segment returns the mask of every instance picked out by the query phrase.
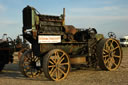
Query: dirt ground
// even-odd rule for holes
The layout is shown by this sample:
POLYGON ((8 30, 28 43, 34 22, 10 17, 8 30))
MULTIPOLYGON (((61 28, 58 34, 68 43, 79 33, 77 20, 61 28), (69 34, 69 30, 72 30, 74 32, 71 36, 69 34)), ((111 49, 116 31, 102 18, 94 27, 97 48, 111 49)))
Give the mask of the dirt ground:
POLYGON ((58 82, 50 81, 46 78, 45 77, 43 73, 42 76, 40 78, 34 79, 27 78, 22 75, 19 70, 18 64, 17 63, 17 59, 14 60, 16 61, 12 64, 9 64, 5 66, 4 70, 0 73, 0 85, 128 85, 128 48, 123 48, 123 59, 121 64, 119 68, 115 71, 105 71, 90 69, 73 70, 70 72, 67 78, 63 80, 58 82))

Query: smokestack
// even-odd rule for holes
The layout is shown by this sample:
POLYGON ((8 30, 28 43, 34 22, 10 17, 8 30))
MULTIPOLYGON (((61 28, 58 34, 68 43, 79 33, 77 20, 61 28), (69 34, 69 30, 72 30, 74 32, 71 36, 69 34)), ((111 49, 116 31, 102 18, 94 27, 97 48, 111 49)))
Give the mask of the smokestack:
POLYGON ((65 8, 63 8, 63 25, 65 25, 65 8))

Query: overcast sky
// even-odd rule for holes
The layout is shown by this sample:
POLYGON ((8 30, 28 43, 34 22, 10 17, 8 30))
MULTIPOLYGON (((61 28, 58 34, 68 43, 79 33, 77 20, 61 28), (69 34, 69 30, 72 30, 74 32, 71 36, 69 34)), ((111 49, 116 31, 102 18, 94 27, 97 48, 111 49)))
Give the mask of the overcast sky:
POLYGON ((58 15, 62 14, 63 8, 66 8, 66 24, 69 25, 73 25, 78 28, 86 28, 93 27, 97 29, 98 33, 103 33, 106 37, 108 32, 112 31, 116 33, 117 37, 122 37, 120 36, 128 35, 128 0, 0 0, 0 36, 1 38, 3 33, 7 33, 10 37, 15 38, 17 35, 22 33, 22 9, 28 5, 35 7, 40 13, 45 14, 54 15, 58 15))

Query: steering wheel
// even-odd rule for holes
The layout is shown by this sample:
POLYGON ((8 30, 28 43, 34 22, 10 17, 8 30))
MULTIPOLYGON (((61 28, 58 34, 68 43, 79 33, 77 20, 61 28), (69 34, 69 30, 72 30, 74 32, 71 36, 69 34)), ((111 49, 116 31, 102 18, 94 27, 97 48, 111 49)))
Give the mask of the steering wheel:
POLYGON ((110 38, 116 38, 116 34, 113 32, 108 32, 109 39, 110 38))

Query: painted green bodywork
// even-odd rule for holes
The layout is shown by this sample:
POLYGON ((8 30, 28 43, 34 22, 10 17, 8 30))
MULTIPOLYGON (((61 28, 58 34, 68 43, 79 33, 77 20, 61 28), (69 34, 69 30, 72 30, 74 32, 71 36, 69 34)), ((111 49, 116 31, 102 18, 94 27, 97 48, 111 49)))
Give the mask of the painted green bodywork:
POLYGON ((97 41, 98 41, 104 38, 104 35, 102 34, 96 34, 96 37, 97 41))
POLYGON ((71 25, 64 25, 64 14, 61 16, 45 15, 37 14, 35 9, 29 6, 24 9, 24 14, 23 12, 25 19, 24 17, 24 21, 28 21, 28 22, 25 22, 25 26, 22 28, 32 27, 27 29, 32 29, 32 35, 23 33, 25 38, 30 42, 32 43, 33 49, 34 50, 39 50, 40 52, 40 54, 45 53, 53 49, 61 49, 65 51, 67 53, 73 55, 79 55, 83 52, 87 54, 88 54, 89 51, 90 53, 92 52, 88 49, 92 49, 96 42, 104 38, 105 37, 101 34, 97 34, 96 30, 94 28, 93 30, 87 29, 86 30, 78 29, 71 25), (61 37, 62 38, 60 43, 46 43, 48 44, 42 43, 38 43, 38 36, 40 36, 41 35, 48 35, 52 36, 56 35, 60 35, 61 37), (31 17, 26 19, 26 16, 31 16, 31 17), (32 24, 28 24, 29 21, 32 24), (30 25, 32 26, 29 26, 30 25))

